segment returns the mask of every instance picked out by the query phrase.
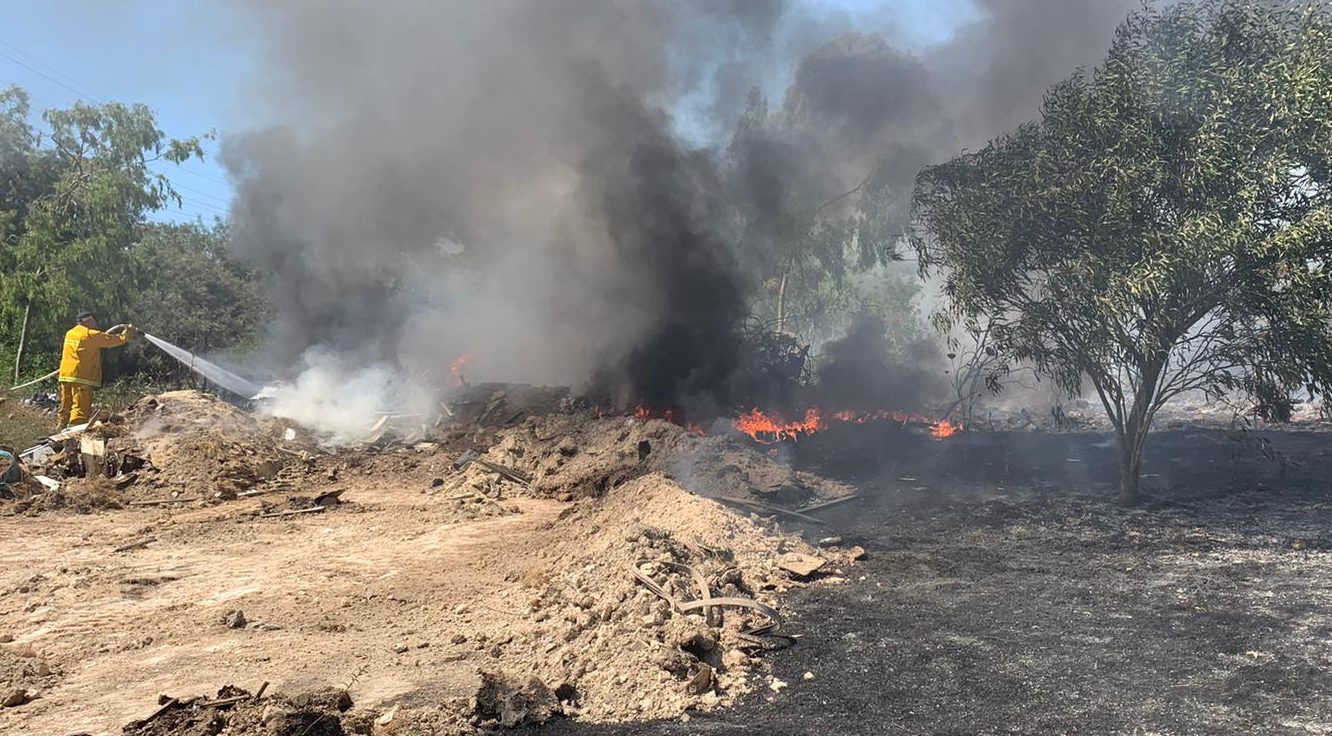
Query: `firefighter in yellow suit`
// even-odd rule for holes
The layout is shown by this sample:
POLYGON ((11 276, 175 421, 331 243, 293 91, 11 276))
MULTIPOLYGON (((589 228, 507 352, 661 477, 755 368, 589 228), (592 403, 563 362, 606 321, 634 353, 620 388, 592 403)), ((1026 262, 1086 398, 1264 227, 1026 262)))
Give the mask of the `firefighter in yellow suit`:
POLYGON ((59 428, 84 423, 90 419, 93 390, 102 384, 101 349, 122 346, 136 333, 133 325, 118 325, 105 332, 99 331, 96 317, 92 312, 84 311, 78 315, 76 325, 65 333, 58 380, 60 404, 59 417, 59 428))

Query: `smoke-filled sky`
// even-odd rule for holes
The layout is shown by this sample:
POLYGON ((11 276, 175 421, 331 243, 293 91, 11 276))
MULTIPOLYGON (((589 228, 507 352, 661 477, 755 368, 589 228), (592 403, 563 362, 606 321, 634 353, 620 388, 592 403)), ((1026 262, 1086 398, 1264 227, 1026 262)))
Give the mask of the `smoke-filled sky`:
POLYGON ((732 396, 739 326, 748 312, 755 273, 782 263, 772 223, 787 222, 868 177, 900 205, 918 168, 1031 118, 1047 84, 1094 60, 1134 0, 979 0, 976 15, 934 46, 913 43, 886 5, 831 13, 788 0, 511 0, 458 4, 413 0, 368 4, 351 0, 242 1, 262 55, 252 97, 271 113, 272 126, 228 138, 221 158, 238 185, 236 254, 278 277, 276 343, 292 365, 312 346, 413 372, 429 371, 469 352, 487 374, 502 379, 582 384, 601 374, 636 399, 671 403, 732 396), (741 147, 725 145, 756 86, 770 99, 741 147))
MULTIPOLYGON (((9 2, 0 7, 0 87, 18 83, 33 95, 36 108, 64 107, 79 98, 144 102, 157 112, 164 127, 175 135, 189 135, 216 129, 224 133, 248 128, 261 120, 267 111, 259 108, 250 92, 257 76, 258 40, 230 0, 48 0, 44 2, 9 2)), ((218 161, 192 162, 183 168, 161 167, 182 190, 184 205, 158 214, 157 218, 176 221, 225 216, 234 190, 218 161)), ((903 0, 891 4, 902 32, 925 45, 946 38, 956 24, 974 12, 970 0, 903 0)), ((884 4, 875 0, 805 0, 817 13, 864 13, 884 4)))
MULTIPOLYGON (((791 227, 806 228, 820 205, 864 183, 858 198, 844 200, 852 241, 885 248, 919 167, 956 154, 1033 117, 1047 85, 1102 56, 1115 26, 1140 0, 969 0, 881 2, 858 0, 493 0, 455 4, 429 0, 227 0, 194 13, 173 5, 171 28, 152 45, 133 44, 102 19, 143 10, 143 2, 55 3, 57 11, 26 10, 27 18, 72 19, 82 35, 113 38, 118 58, 161 50, 150 68, 181 85, 181 69, 197 70, 189 100, 215 93, 230 108, 217 155, 235 192, 233 253, 271 277, 274 312, 268 363, 294 377, 302 367, 321 373, 305 384, 335 385, 373 374, 392 384, 445 385, 447 365, 466 352, 479 373, 500 380, 594 385, 621 400, 704 407, 749 400, 737 377, 743 326, 760 283, 786 272, 791 227), (226 84, 209 85, 219 71, 198 62, 225 57, 226 84), (208 52, 195 38, 230 41, 231 53, 208 52)), ((54 48, 19 51, 20 38, 0 38, 17 69, 54 48)), ((161 97, 117 93, 119 86, 92 95, 135 98, 161 108, 161 97)), ((41 106, 51 91, 33 83, 41 106)))
MULTIPOLYGON (((171 0, 52 0, 38 3, 5 3, 0 15, 0 85, 20 84, 34 96, 35 108, 62 107, 79 98, 144 102, 157 111, 165 128, 176 135, 188 135, 216 129, 223 133, 246 129, 264 119, 268 111, 251 94, 263 76, 258 53, 261 41, 231 0, 194 0, 185 4, 171 0)), ((856 18, 856 24, 875 30, 895 29, 903 42, 919 48, 946 40, 957 26, 975 17, 979 11, 973 0, 801 0, 816 16, 856 18)), ((193 162, 183 169, 163 168, 181 187, 186 200, 182 208, 161 213, 162 218, 172 220, 212 219, 225 214, 234 191, 218 161, 193 162)))

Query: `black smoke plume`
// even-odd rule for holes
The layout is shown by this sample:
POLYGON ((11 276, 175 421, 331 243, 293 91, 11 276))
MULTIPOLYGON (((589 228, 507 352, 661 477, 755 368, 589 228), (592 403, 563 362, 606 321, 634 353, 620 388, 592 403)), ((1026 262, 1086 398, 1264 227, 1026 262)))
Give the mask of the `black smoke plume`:
POLYGON ((271 125, 224 140, 224 160, 238 186, 233 250, 271 276, 274 313, 270 355, 277 369, 296 376, 293 406, 319 387, 355 383, 375 395, 364 407, 394 398, 398 384, 413 384, 413 401, 449 385, 448 364, 470 353, 469 374, 503 380, 601 386, 625 401, 724 408, 747 401, 743 326, 756 310, 761 285, 782 267, 785 232, 848 232, 861 262, 894 245, 915 171, 1035 114, 1043 89, 1081 63, 1094 62, 1134 0, 977 0, 975 16, 942 44, 923 47, 902 36, 889 7, 861 17, 794 0, 489 0, 482 2, 319 0, 234 0, 268 54, 252 84, 251 104, 271 125), (736 130, 750 87, 781 103, 751 108, 748 134, 736 130))

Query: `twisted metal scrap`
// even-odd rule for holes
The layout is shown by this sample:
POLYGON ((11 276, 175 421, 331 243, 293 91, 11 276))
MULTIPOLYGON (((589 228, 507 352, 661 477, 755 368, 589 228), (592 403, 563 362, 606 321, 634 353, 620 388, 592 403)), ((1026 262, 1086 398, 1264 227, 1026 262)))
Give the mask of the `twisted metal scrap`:
POLYGON ((738 637, 752 644, 766 648, 775 648, 789 644, 790 640, 778 633, 786 621, 775 609, 749 598, 739 597, 712 597, 707 579, 694 568, 683 563, 648 560, 636 560, 631 567, 631 572, 637 581, 668 603, 673 611, 682 614, 701 610, 708 627, 718 627, 715 608, 738 607, 757 611, 768 619, 767 623, 740 630, 738 637), (647 564, 662 565, 690 576, 701 593, 698 599, 692 600, 679 600, 641 571, 641 566, 647 564))

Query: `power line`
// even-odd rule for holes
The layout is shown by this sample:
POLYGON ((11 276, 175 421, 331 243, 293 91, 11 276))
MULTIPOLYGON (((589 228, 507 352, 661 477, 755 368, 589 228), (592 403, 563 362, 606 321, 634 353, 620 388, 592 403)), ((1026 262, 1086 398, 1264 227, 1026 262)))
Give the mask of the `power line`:
POLYGON ((177 207, 192 207, 205 208, 223 214, 227 213, 227 208, 202 200, 197 199, 191 196, 178 193, 179 199, 178 203, 174 197, 164 202, 158 209, 165 210, 177 207))
POLYGON ((228 210, 222 207, 184 195, 179 195, 182 202, 191 204, 197 207, 210 209, 220 214, 229 214, 228 210))
POLYGON ((172 184, 173 188, 191 193, 207 200, 212 200, 217 206, 230 207, 230 202, 222 198, 209 193, 180 184, 172 184))
POLYGON ((101 100, 64 82, 0 50, 0 57, 8 60, 18 65, 79 96, 88 98, 99 104, 104 104, 101 100))
MULTIPOLYGON (((190 160, 176 164, 174 168, 167 170, 171 171, 188 174, 192 176, 230 188, 232 184, 225 180, 184 167, 186 163, 194 163, 193 159, 190 160)), ((167 173, 167 171, 160 171, 157 173, 167 173)))
POLYGON ((226 219, 215 213, 202 210, 164 210, 152 212, 145 216, 147 221, 155 223, 176 223, 184 219, 188 220, 199 219, 209 222, 215 219, 226 219))
POLYGON ((18 46, 0 37, 0 44, 2 44, 21 56, 40 67, 44 67, 47 71, 64 80, 74 87, 79 88, 83 87, 78 81, 51 65, 44 63, 18 46))
MULTIPOLYGON (((75 80, 0 37, 0 43, 37 65, 36 67, 0 50, 0 57, 13 63, 80 97, 86 98, 98 104, 106 104, 103 100, 89 93, 75 80), (44 67, 46 71, 37 67, 44 67)), ((209 214, 226 216, 230 214, 228 202, 212 194, 180 184, 172 184, 173 188, 190 192, 196 196, 191 196, 177 192, 182 210, 186 202, 196 210, 193 214, 198 215, 209 214)), ((231 186, 227 182, 203 173, 184 168, 181 164, 177 164, 174 171, 191 175, 226 186, 231 186)), ((166 207, 148 214, 149 218, 165 216, 166 207)), ((169 175, 167 171, 159 171, 160 174, 169 175)))
MULTIPOLYGON (((0 50, 0 56, 30 71, 75 94, 89 99, 100 104, 106 104, 102 99, 87 92, 78 81, 60 71, 53 66, 45 63, 5 39, 0 38, 0 43, 37 65, 37 67, 28 64, 0 50), (46 68, 45 72, 36 67, 46 68), (55 77, 63 78, 64 82, 55 77)), ((231 187, 230 183, 226 181, 205 173, 186 168, 185 164, 193 162, 188 161, 179 163, 176 170, 221 185, 231 187)))
POLYGON ((212 182, 225 186, 230 187, 231 183, 225 180, 200 172, 195 171, 184 167, 185 163, 193 163, 193 161, 188 161, 178 165, 178 171, 212 182))

